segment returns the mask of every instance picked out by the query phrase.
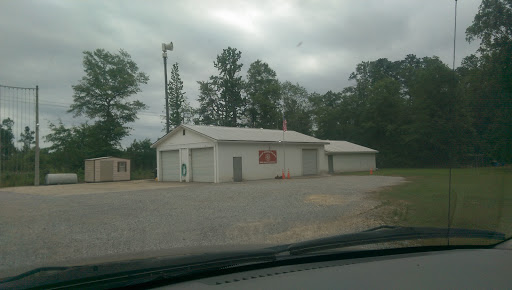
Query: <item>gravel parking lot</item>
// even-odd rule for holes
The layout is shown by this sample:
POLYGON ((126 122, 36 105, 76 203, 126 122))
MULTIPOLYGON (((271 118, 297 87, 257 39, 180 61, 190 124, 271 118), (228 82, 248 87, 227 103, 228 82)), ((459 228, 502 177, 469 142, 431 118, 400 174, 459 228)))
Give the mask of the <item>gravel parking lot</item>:
POLYGON ((405 181, 399 177, 369 176, 328 176, 287 180, 270 180, 236 183, 214 184, 201 184, 157 183, 152 181, 128 182, 118 186, 114 183, 106 184, 107 188, 92 184, 69 186, 49 186, 37 188, 13 189, 1 189, 0 194, 0 271, 30 265, 38 266, 73 259, 189 246, 241 244, 284 243, 361 230, 382 223, 371 211, 379 204, 370 193, 382 187, 395 185, 405 181))

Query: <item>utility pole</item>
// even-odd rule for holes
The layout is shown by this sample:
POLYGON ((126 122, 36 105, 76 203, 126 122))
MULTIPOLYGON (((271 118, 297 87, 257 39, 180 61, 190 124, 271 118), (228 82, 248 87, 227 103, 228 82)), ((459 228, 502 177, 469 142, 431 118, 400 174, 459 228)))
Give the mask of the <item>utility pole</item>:
POLYGON ((162 51, 163 51, 162 55, 164 63, 164 69, 165 83, 164 87, 165 91, 165 97, 166 117, 166 133, 169 133, 170 128, 169 119, 169 110, 168 95, 168 91, 167 70, 167 50, 172 51, 173 49, 173 43, 171 42, 167 44, 163 43, 162 44, 162 51))
POLYGON ((453 51, 453 58, 452 69, 454 72, 455 68, 455 64, 456 46, 456 42, 457 18, 457 0, 455 0, 455 8, 454 25, 454 34, 453 51))
POLYGON ((39 89, 37 85, 36 87, 36 103, 35 112, 36 117, 35 140, 35 169, 34 184, 35 186, 39 186, 39 157, 40 153, 39 142, 39 93, 38 95, 39 89))

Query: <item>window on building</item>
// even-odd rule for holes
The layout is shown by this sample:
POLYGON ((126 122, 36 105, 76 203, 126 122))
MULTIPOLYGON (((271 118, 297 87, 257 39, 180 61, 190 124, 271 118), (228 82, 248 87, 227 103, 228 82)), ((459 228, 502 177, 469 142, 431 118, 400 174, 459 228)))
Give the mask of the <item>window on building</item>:
POLYGON ((117 171, 120 172, 126 172, 127 170, 127 162, 118 162, 118 164, 117 171))

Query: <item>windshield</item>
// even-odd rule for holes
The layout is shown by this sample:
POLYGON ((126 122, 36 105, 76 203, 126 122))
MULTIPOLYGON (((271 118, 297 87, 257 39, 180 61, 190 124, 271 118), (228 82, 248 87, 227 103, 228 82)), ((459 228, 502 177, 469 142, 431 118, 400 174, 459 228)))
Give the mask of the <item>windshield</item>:
MULTIPOLYGON (((90 258, 132 254, 207 246, 271 246, 358 232, 381 226, 452 228, 495 231, 512 236, 512 1, 336 1, 327 3, 296 1, 0 1, 1 68, 0 73, 0 277, 16 274, 16 270, 63 264, 90 258)), ((379 247, 495 244, 493 239, 437 238, 375 245, 379 247)))

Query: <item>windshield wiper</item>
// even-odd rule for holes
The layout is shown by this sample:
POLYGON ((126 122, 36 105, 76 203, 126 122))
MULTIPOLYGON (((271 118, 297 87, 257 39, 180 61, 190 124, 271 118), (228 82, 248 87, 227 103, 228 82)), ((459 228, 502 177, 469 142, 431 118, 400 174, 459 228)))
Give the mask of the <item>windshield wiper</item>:
POLYGON ((37 287, 51 288, 56 287, 77 287, 96 288, 100 282, 102 288, 106 285, 110 288, 120 287, 128 281, 140 283, 160 278, 170 278, 199 273, 258 263, 271 262, 276 260, 276 250, 263 249, 244 251, 231 251, 178 256, 167 256, 117 262, 110 262, 90 265, 61 267, 44 267, 31 270, 15 276, 0 279, 0 288, 11 288, 15 289, 37 287))
POLYGON ((475 238, 504 241, 505 239, 505 234, 493 231, 468 229, 452 228, 413 227, 380 226, 371 229, 356 233, 346 234, 295 243, 288 246, 287 251, 292 255, 296 255, 331 249, 371 244, 410 240, 421 239, 448 238, 475 238))

